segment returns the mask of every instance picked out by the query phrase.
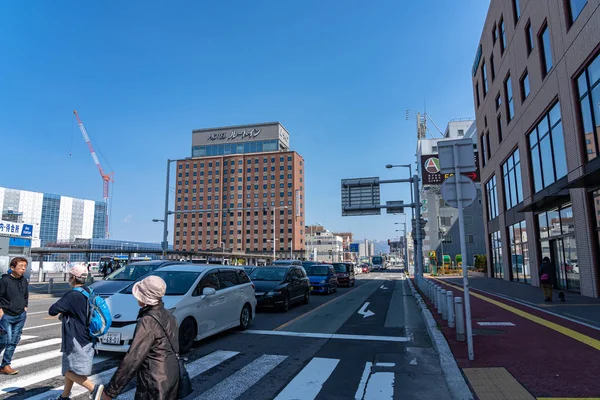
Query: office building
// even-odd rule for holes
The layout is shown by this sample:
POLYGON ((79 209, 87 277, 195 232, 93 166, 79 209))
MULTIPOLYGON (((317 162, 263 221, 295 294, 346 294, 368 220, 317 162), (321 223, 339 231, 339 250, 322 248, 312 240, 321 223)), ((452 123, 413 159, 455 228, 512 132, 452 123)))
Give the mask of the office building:
POLYGON ((343 261, 344 253, 344 243, 343 238, 327 230, 321 230, 315 233, 307 235, 307 247, 309 255, 314 254, 316 248, 316 261, 325 262, 339 262, 343 261))
POLYGON ((32 247, 45 246, 52 243, 70 241, 77 239, 106 238, 106 207, 105 202, 80 199, 58 195, 0 187, 0 209, 2 213, 1 221, 27 224, 33 226, 32 247))
POLYGON ((559 1, 493 0, 490 5, 472 69, 472 78, 482 179, 485 189, 485 221, 488 274, 493 277, 539 286, 538 269, 543 257, 549 257, 556 267, 558 288, 593 297, 599 297, 600 253, 599 244, 600 224, 600 107, 600 0, 571 0, 559 1))
POLYGON ((253 253, 273 252, 273 245, 279 258, 303 258, 305 254, 304 205, 304 159, 289 147, 289 134, 279 122, 261 124, 194 130, 192 136, 192 158, 177 160, 176 173, 175 225, 173 242, 175 250, 208 250, 223 249, 253 253))
POLYGON ((343 248, 343 261, 348 262, 353 262, 355 257, 353 255, 350 248, 353 238, 353 234, 350 232, 340 232, 338 233, 334 232, 333 235, 338 236, 342 238, 343 248))
MULTIPOLYGON (((476 150, 477 144, 476 128, 475 121, 471 120, 457 119, 449 122, 442 138, 418 139, 417 158, 420 162, 419 171, 421 182, 422 217, 427 221, 424 228, 426 234, 422 245, 425 271, 433 271, 433 265, 441 266, 443 258, 444 264, 457 265, 462 262, 461 245, 458 223, 458 209, 450 207, 443 199, 440 192, 441 185, 449 175, 439 173, 438 145, 442 141, 462 139, 472 139, 475 152, 475 163, 477 164, 478 154, 476 150)), ((479 183, 480 171, 477 170, 468 175, 474 180, 477 191, 477 197, 469 207, 464 208, 465 236, 467 254, 465 259, 468 266, 473 266, 475 254, 485 254, 485 247, 481 193, 481 184, 479 183)))

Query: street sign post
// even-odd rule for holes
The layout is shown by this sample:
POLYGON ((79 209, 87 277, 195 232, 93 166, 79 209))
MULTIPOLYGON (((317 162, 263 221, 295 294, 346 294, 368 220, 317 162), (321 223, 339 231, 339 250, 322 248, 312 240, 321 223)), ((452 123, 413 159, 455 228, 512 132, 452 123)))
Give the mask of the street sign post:
MULTIPOLYGON (((443 173, 452 173, 455 175, 448 178, 444 185, 441 192, 444 199, 448 204, 458 209, 459 229, 459 234, 461 249, 461 254, 467 256, 466 247, 463 208, 472 203, 476 196, 476 189, 474 183, 467 177, 461 176, 462 173, 475 171, 476 167, 474 163, 473 146, 471 139, 460 139, 462 140, 442 141, 438 142, 438 146, 440 169, 443 173)), ((467 343, 469 360, 474 360, 474 356, 469 288, 468 279, 468 266, 463 261, 462 265, 465 315, 465 322, 467 334, 467 343)))

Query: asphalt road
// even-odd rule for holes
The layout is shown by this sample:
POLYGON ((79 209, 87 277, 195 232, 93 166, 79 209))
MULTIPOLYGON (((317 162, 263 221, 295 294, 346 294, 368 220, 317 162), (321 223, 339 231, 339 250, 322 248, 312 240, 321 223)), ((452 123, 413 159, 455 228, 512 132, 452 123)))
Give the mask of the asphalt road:
MULTIPOLYGON (((359 275, 354 288, 341 288, 332 295, 312 295, 308 305, 295 306, 288 312, 260 311, 247 332, 230 331, 196 343, 189 355, 188 369, 192 377, 195 391, 189 399, 300 400, 362 399, 366 400, 450 398, 440 367, 414 299, 401 272, 386 271, 359 275)), ((21 399, 55 399, 63 380, 60 373, 60 322, 46 313, 56 298, 31 300, 23 339, 13 360, 13 366, 21 371, 17 376, 0 376, 0 398, 21 399)), ((107 383, 119 362, 119 355, 101 353, 95 359, 94 380, 107 383)), ((72 398, 85 399, 84 392, 77 386, 72 398)), ((133 390, 121 395, 119 399, 133 399, 133 390)), ((127 389, 136 388, 133 381, 127 389)))

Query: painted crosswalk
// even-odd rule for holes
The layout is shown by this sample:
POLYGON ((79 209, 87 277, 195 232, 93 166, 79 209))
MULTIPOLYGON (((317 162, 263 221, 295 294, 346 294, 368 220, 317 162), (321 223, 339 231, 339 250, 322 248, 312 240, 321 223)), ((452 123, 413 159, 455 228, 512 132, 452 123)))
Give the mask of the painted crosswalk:
MULTIPOLYGON (((230 400, 247 398, 246 393, 253 392, 253 398, 260 398, 263 388, 268 391, 264 398, 279 400, 321 400, 329 396, 325 389, 337 373, 344 372, 344 385, 352 391, 348 397, 362 400, 381 399, 393 399, 394 387, 394 372, 380 370, 393 364, 380 363, 375 365, 365 359, 364 369, 352 374, 348 373, 343 359, 312 356, 299 362, 295 354, 264 354, 249 351, 217 350, 204 353, 199 349, 191 352, 187 368, 195 390, 188 398, 196 400, 230 400), (220 374, 218 379, 210 379, 215 374, 220 374)), ((8 398, 16 400, 45 400, 56 399, 63 391, 60 344, 60 338, 35 338, 29 338, 34 341, 18 346, 12 365, 21 371, 17 376, 0 376, 0 399, 8 398)), ((90 378, 93 382, 107 384, 117 369, 119 355, 102 353, 94 357, 94 373, 90 378)), ((87 397, 87 392, 82 386, 74 385, 70 398, 82 400, 87 397)), ((130 400, 135 399, 135 387, 129 386, 117 399, 130 400)))

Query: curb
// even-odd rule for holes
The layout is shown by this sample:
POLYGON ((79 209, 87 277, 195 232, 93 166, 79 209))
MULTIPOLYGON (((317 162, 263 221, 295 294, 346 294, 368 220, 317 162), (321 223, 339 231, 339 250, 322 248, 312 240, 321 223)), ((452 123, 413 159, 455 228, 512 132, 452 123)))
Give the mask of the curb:
POLYGON ((421 296, 416 290, 411 279, 408 277, 407 281, 411 291, 417 302, 426 325, 428 333, 440 360, 440 365, 453 400, 473 400, 474 398, 463 375, 458 366, 446 340, 442 332, 437 327, 437 325, 432 315, 421 296))

